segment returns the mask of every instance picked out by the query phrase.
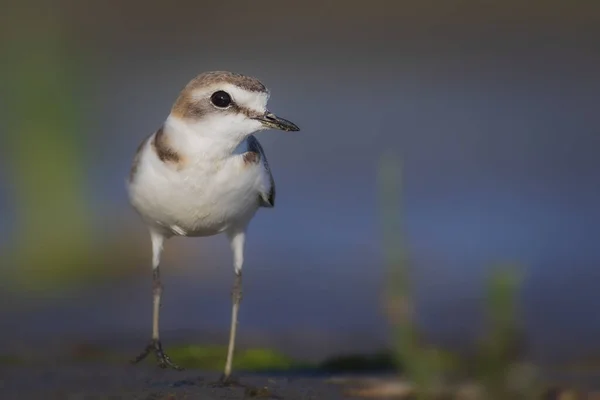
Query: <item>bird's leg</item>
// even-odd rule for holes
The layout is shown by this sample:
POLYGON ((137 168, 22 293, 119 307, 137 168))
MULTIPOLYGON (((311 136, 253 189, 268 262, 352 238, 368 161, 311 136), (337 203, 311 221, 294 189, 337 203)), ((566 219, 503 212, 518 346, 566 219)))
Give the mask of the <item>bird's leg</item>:
POLYGON ((231 320, 230 333, 227 356, 224 372, 221 381, 225 383, 231 380, 233 356, 235 348, 235 343, 238 313, 240 304, 242 297, 242 278, 241 273, 235 273, 235 278, 232 290, 232 315, 231 320))
POLYGON ((182 370, 182 368, 172 362, 168 355, 163 351, 161 342, 159 338, 159 313, 161 301, 161 297, 163 288, 160 277, 159 260, 160 262, 160 254, 162 250, 162 244, 163 240, 162 236, 158 237, 154 235, 152 236, 153 248, 153 313, 152 338, 150 342, 141 353, 131 362, 138 363, 144 359, 152 352, 154 352, 157 358, 158 365, 162 368, 170 367, 177 370, 182 370))
POLYGON ((158 327, 159 323, 159 313, 162 290, 162 285, 160 279, 159 267, 154 269, 153 278, 153 330, 151 342, 146 347, 133 361, 133 363, 137 363, 141 361, 145 358, 152 352, 156 354, 158 365, 162 368, 170 367, 177 370, 181 370, 182 368, 172 362, 169 356, 163 351, 161 342, 159 338, 159 331, 158 327))
POLYGON ((245 232, 237 232, 237 233, 229 235, 234 258, 235 278, 232 290, 232 311, 228 349, 226 362, 223 374, 221 378, 221 383, 233 383, 231 377, 233 358, 235 348, 235 344, 239 306, 242 298, 242 270, 245 236, 245 232))

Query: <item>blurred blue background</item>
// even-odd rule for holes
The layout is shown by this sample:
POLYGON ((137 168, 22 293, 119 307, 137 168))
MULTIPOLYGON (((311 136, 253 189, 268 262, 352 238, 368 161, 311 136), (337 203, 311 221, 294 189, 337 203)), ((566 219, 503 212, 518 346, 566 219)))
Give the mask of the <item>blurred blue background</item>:
MULTIPOLYGON (((515 262, 528 267, 521 298, 522 315, 532 351, 540 357, 582 355, 600 350, 600 249, 599 115, 600 93, 600 5, 591 2, 539 1, 522 2, 446 1, 363 2, 351 1, 174 2, 112 0, 101 2, 15 2, 1 15, 4 58, 1 98, 0 235, 2 245, 0 310, 2 347, 35 346, 49 341, 102 340, 143 345, 151 332, 151 247, 146 229, 126 201, 125 181, 137 144, 161 124, 182 87, 198 73, 209 70, 229 70, 258 77, 271 89, 270 110, 300 125, 300 133, 260 132, 279 191, 276 209, 260 211, 249 228, 239 341, 277 347, 291 354, 316 359, 341 352, 377 350, 389 341, 382 294, 384 275, 376 180, 380 156, 389 150, 402 160, 405 231, 415 272, 419 320, 432 339, 451 344, 468 343, 478 331, 483 285, 489 266, 499 262, 515 262)), ((173 239, 167 243, 163 271, 165 290, 161 317, 162 341, 189 340, 226 342, 233 268, 228 243, 222 236, 203 239, 173 239)))

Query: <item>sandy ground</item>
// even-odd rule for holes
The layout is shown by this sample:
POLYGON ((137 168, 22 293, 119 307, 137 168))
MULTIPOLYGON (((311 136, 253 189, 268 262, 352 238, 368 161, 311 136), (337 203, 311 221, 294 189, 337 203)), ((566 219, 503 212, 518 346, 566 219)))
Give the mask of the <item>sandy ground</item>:
POLYGON ((53 399, 133 399, 156 400, 195 399, 275 399, 295 400, 324 399, 328 400, 345 399, 342 393, 342 387, 328 383, 322 378, 293 377, 241 374, 236 379, 244 386, 232 387, 216 387, 212 385, 218 381, 219 374, 192 370, 176 371, 141 365, 137 366, 129 365, 120 366, 96 364, 63 364, 39 366, 0 366, 0 399, 53 399))
MULTIPOLYGON (((134 399, 157 400, 198 399, 274 399, 297 400, 322 399, 327 400, 350 399, 346 393, 360 394, 367 397, 374 389, 377 394, 376 398, 391 398, 391 392, 403 399, 406 394, 408 385, 394 375, 377 375, 369 377, 360 375, 316 377, 294 375, 240 374, 236 376, 239 385, 224 387, 218 384, 219 373, 196 370, 173 371, 161 369, 152 365, 127 365, 78 363, 57 363, 33 366, 0 365, 0 399, 46 399, 51 400, 134 399), (348 390, 360 388, 359 382, 371 384, 362 387, 368 390, 348 390)), ((562 374, 555 376, 545 375, 547 381, 555 383, 549 387, 561 388, 559 392, 580 389, 582 393, 594 393, 594 399, 600 399, 600 376, 596 371, 588 374, 562 374)), ((564 398, 557 395, 549 398, 564 398)))

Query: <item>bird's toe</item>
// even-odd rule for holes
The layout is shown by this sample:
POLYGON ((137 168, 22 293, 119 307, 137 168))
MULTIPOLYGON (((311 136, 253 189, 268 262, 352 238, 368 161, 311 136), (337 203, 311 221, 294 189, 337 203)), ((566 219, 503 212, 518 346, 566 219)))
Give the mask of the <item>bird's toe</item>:
POLYGON ((132 361, 133 364, 137 364, 148 356, 152 352, 154 352, 156 356, 158 366, 163 369, 170 368, 180 371, 184 369, 183 368, 174 363, 167 354, 163 351, 161 341, 153 339, 150 344, 146 346, 144 350, 134 359, 132 361))

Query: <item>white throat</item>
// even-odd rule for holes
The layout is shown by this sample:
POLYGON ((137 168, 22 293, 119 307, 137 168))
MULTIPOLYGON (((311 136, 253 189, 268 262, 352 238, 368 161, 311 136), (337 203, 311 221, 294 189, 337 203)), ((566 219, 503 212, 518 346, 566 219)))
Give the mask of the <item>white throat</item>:
POLYGON ((264 129, 260 121, 249 121, 242 115, 231 115, 224 118, 220 115, 212 116, 195 121, 190 121, 169 115, 165 122, 163 127, 175 149, 185 154, 200 156, 204 158, 222 158, 232 154, 249 135, 260 130, 264 129))

